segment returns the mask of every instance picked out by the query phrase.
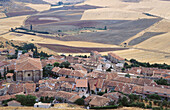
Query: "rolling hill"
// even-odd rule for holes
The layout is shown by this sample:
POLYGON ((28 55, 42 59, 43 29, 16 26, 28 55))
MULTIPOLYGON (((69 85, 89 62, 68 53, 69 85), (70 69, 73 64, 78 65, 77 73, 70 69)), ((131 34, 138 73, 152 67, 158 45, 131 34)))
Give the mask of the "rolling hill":
MULTIPOLYGON (((1 0, 0 5, 0 36, 10 40, 29 42, 41 45, 44 51, 52 51, 55 53, 62 53, 62 49, 59 51, 53 48, 55 46, 62 48, 68 49, 73 49, 71 54, 77 54, 76 48, 79 48, 80 50, 86 47, 93 49, 97 47, 102 48, 111 48, 101 52, 106 55, 107 51, 113 51, 122 57, 129 59, 134 58, 140 61, 155 63, 155 62, 162 63, 166 63, 170 64, 170 11, 170 1, 166 0, 59 0, 66 4, 65 5, 57 6, 58 0, 16 0, 8 1, 8 3, 2 3, 2 0, 1 0), (8 32, 10 28, 21 27, 28 29, 32 25, 34 31, 41 32, 47 32, 50 34, 42 34, 30 35, 18 33, 14 33, 8 32), (109 49, 118 48, 122 48, 127 47, 127 49, 116 51, 109 49), (10 8, 5 8, 10 6, 10 8)), ((82 53, 85 54, 90 54, 88 53, 82 53)))

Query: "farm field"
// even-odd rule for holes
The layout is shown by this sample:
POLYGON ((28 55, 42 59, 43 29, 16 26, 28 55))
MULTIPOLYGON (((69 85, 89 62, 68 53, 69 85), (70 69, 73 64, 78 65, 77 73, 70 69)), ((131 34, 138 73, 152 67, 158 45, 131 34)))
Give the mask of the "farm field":
MULTIPOLYGON (((128 59, 132 59, 132 58, 137 60, 141 62, 145 62, 156 63, 161 63, 161 64, 165 63, 170 64, 170 54, 161 53, 157 52, 148 51, 136 49, 128 49, 130 50, 125 50, 113 52, 124 58, 128 59)), ((101 54, 105 54, 107 53, 103 53, 101 54)))
MULTIPOLYGON (((170 15, 169 11, 170 1, 164 0, 86 0, 84 3, 74 4, 85 0, 61 0, 65 3, 70 3, 69 5, 65 5, 57 6, 58 1, 48 0, 32 0, 31 4, 29 0, 16 0, 15 5, 11 5, 14 7, 15 11, 9 8, 6 13, 7 17, 8 18, 0 19, 0 37, 6 38, 8 40, 21 41, 30 43, 39 44, 39 49, 46 52, 55 54, 57 53, 61 54, 63 53, 75 55, 80 54, 85 54, 89 55, 90 51, 95 49, 101 52, 101 54, 105 54, 111 51, 116 53, 122 57, 129 59, 134 58, 140 61, 145 62, 156 63, 154 62, 162 63, 166 63, 170 64, 170 36, 170 15), (29 29, 32 24, 33 33, 35 31, 46 32, 49 34, 40 34, 32 35, 17 33, 9 32, 10 28, 21 27, 29 29), (24 3, 24 7, 20 5, 24 3), (121 47, 126 47, 130 49, 123 48, 121 47), (14 6, 21 6, 20 8, 14 6)), ((4 16, 3 14, 0 16, 4 16)))
POLYGON ((12 28, 18 27, 22 25, 23 25, 24 20, 28 17, 26 16, 18 16, 16 17, 7 18, 3 19, 0 19, 0 34, 7 32, 12 28))
POLYGON ((96 51, 101 52, 110 51, 125 50, 128 48, 100 48, 88 47, 90 48, 86 47, 75 47, 62 45, 54 44, 39 44, 39 43, 37 44, 43 47, 49 48, 51 50, 61 53, 90 53, 92 51, 96 51))
POLYGON ((64 41, 56 40, 48 38, 45 38, 37 36, 31 35, 26 35, 13 33, 9 33, 1 36, 3 37, 10 40, 19 41, 34 43, 50 44, 56 44, 69 46, 78 47, 101 47, 99 48, 104 47, 108 48, 111 47, 109 48, 119 47, 119 46, 107 44, 94 43, 90 42, 85 42, 81 41, 83 42, 75 41, 64 41))
POLYGON ((38 4, 26 3, 25 6, 31 7, 31 8, 36 10, 37 11, 43 11, 48 10, 52 7, 48 4, 38 4))

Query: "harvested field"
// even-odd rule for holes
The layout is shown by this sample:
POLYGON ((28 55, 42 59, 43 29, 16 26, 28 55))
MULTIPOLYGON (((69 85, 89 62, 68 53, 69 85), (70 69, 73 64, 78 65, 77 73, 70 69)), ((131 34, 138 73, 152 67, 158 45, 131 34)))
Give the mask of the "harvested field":
POLYGON ((9 17, 19 16, 28 15, 36 14, 38 12, 33 10, 31 11, 27 10, 29 11, 23 11, 9 12, 5 14, 9 17))
POLYGON ((44 13, 44 12, 38 15, 32 16, 28 18, 25 22, 25 25, 31 25, 29 24, 36 25, 41 25, 49 23, 59 22, 55 20, 39 20, 39 18, 48 18, 46 17, 51 18, 55 18, 61 20, 59 21, 61 22, 66 21, 72 21, 79 20, 81 19, 81 15, 74 15, 75 12, 76 13, 83 13, 83 11, 58 11, 60 12, 44 13), (69 15, 69 14, 73 14, 73 15, 69 15))
POLYGON ((7 32, 12 28, 18 27, 22 25, 23 25, 23 23, 27 16, 19 16, 15 17, 8 18, 2 19, 0 19, 0 34, 7 32))
POLYGON ((81 19, 82 20, 130 20, 145 19, 143 18, 149 19, 154 18, 156 17, 148 16, 146 15, 141 12, 132 11, 124 10, 117 9, 113 8, 97 8, 99 9, 86 10, 83 15, 81 19))
POLYGON ((82 5, 78 6, 65 6, 58 8, 52 8, 47 12, 51 11, 64 10, 85 10, 92 9, 101 8, 101 7, 89 5, 82 5))
POLYGON ((170 31, 169 33, 163 34, 162 35, 158 35, 147 40, 135 46, 135 47, 139 48, 148 49, 160 51, 166 52, 170 53, 170 31))
POLYGON ((87 47, 91 48, 89 47, 100 48, 119 48, 119 46, 107 44, 95 43, 90 42, 74 41, 62 41, 49 38, 45 38, 37 36, 32 35, 28 35, 20 34, 14 35, 17 33, 13 34, 11 33, 13 32, 9 33, 1 36, 3 37, 10 40, 19 41, 27 42, 31 43, 35 43, 48 44, 56 44, 69 46, 78 47, 87 47), (23 36, 18 36, 21 35, 23 36))
MULTIPOLYGON (((132 59, 132 58, 137 60, 141 62, 157 63, 159 63, 164 64, 162 63, 170 64, 170 57, 166 57, 169 56, 170 56, 170 54, 167 54, 155 52, 146 51, 137 49, 127 49, 129 50, 115 51, 113 52, 117 54, 120 56, 129 60, 132 59)), ((104 55, 107 55, 108 52, 103 52, 100 54, 104 55)))
POLYGON ((47 19, 40 19, 43 18, 48 18, 46 17, 56 19, 62 19, 56 16, 46 16, 40 15, 38 16, 34 16, 30 17, 25 21, 25 25, 29 25, 28 26, 32 24, 33 25, 44 24, 49 23, 58 22, 58 20, 54 20, 50 19, 51 20, 47 19))
POLYGON ((38 42, 38 45, 40 45, 40 46, 48 48, 58 53, 90 53, 92 51, 97 51, 101 52, 112 51, 122 50, 126 50, 128 48, 92 48, 78 47, 74 47, 62 45, 54 44, 40 44, 38 42))
POLYGON ((103 28, 106 26, 107 26, 107 30, 102 32, 98 32, 82 33, 78 35, 73 36, 71 35, 61 38, 52 38, 54 39, 66 41, 82 41, 93 42, 98 43, 119 45, 119 44, 133 36, 145 29, 149 27, 155 23, 161 20, 162 19, 148 19, 130 20, 84 20, 68 21, 64 21, 69 18, 66 16, 64 17, 58 17, 61 21, 51 23, 42 25, 35 25, 38 23, 43 23, 41 22, 47 23, 43 20, 39 21, 33 20, 30 19, 26 21, 26 24, 32 24, 37 26, 33 26, 34 31, 35 30, 42 31, 47 31, 51 33, 57 33, 57 30, 66 31, 73 31, 81 28, 88 27, 103 28))
POLYGON ((165 32, 147 32, 145 33, 141 36, 135 39, 131 40, 128 44, 129 45, 136 45, 148 39, 158 35, 165 34, 165 32))
POLYGON ((31 8, 36 10, 37 11, 43 11, 48 10, 52 7, 48 4, 36 4, 28 3, 25 5, 31 8))
MULTIPOLYGON (((141 20, 129 21, 123 21, 117 22, 113 21, 107 22, 108 25, 104 24, 103 23, 103 27, 106 26, 107 26, 108 30, 103 32, 84 33, 74 36, 72 36, 64 37, 63 40, 68 41, 72 40, 77 41, 83 41, 94 42, 98 43, 111 44, 118 45, 124 41, 135 35, 141 31, 149 27, 160 20, 161 19, 139 19, 141 20), (109 23, 111 24, 109 26, 108 22, 109 23)), ((96 27, 98 26, 93 26, 96 27)))

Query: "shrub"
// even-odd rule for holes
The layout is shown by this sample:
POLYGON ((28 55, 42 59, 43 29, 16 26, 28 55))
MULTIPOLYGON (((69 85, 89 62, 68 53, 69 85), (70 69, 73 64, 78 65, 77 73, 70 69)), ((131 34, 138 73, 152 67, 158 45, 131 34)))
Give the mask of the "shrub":
POLYGON ((102 95, 106 93, 104 92, 97 92, 97 95, 103 96, 102 95))
POLYGON ((155 94, 151 94, 147 96, 150 100, 151 99, 161 100, 161 97, 159 95, 155 94))
POLYGON ((80 105, 84 105, 84 99, 82 98, 77 99, 74 103, 80 105))
POLYGON ((28 96, 22 95, 16 95, 16 101, 20 102, 22 104, 20 105, 29 106, 33 106, 36 102, 36 97, 31 95, 26 95, 28 96))

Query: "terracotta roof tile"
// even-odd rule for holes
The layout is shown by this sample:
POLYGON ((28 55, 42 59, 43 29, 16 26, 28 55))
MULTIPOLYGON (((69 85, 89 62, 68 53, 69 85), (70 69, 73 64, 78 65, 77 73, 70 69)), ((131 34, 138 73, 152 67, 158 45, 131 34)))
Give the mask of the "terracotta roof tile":
POLYGON ((110 102, 110 100, 109 99, 102 96, 97 96, 95 97, 90 101, 89 105, 96 106, 103 106, 108 105, 106 104, 110 102))
POLYGON ((42 65, 40 59, 34 58, 23 58, 25 59, 20 59, 16 61, 16 71, 29 70, 41 70, 42 69, 42 65))
POLYGON ((119 56, 113 53, 108 53, 108 54, 116 59, 120 60, 124 60, 126 59, 122 58, 119 56))
POLYGON ((88 87, 88 84, 87 79, 77 79, 76 82, 76 87, 88 87))

